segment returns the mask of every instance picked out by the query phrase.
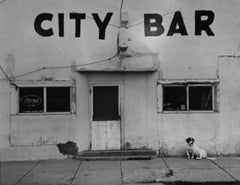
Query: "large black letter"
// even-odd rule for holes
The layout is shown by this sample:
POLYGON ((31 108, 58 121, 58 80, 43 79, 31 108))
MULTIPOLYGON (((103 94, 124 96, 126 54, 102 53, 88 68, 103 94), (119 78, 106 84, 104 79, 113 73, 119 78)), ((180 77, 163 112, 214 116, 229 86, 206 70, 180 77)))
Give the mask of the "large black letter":
POLYGON ((157 36, 161 35, 164 31, 164 27, 162 25, 162 16, 158 14, 144 14, 144 24, 145 36, 157 36), (151 28, 156 28, 156 30, 151 30, 151 28), (151 19, 156 20, 153 22, 151 22, 151 19))
POLYGON ((75 33, 75 37, 80 37, 81 33, 81 19, 85 19, 86 15, 83 13, 70 13, 70 19, 75 19, 75 26, 76 30, 75 33))
POLYGON ((59 26, 59 37, 64 37, 64 14, 63 13, 59 13, 58 16, 58 20, 59 24, 58 22, 59 26))
POLYGON ((214 18, 214 12, 205 10, 198 10, 200 11, 195 11, 195 35, 201 35, 201 31, 206 31, 207 35, 212 36, 214 36, 214 34, 210 28, 209 25, 213 22, 214 18), (201 20, 202 16, 206 16, 208 18, 205 20, 201 20))
POLYGON ((47 29, 43 29, 41 25, 43 21, 47 20, 50 21, 52 20, 53 15, 49 13, 41 13, 43 14, 39 14, 36 18, 34 22, 34 27, 36 32, 40 35, 46 37, 52 36, 53 35, 53 31, 52 28, 47 29))
POLYGON ((92 15, 99 29, 99 39, 104 40, 105 38, 105 31, 107 26, 110 21, 111 18, 113 14, 113 13, 111 12, 107 13, 107 14, 104 20, 102 22, 97 13, 92 13, 92 15))
POLYGON ((176 33, 180 33, 182 35, 188 35, 183 19, 182 15, 180 11, 179 11, 175 12, 175 13, 171 23, 169 30, 167 34, 167 36, 171 36, 176 33), (177 26, 178 24, 178 28, 177 30, 177 26))

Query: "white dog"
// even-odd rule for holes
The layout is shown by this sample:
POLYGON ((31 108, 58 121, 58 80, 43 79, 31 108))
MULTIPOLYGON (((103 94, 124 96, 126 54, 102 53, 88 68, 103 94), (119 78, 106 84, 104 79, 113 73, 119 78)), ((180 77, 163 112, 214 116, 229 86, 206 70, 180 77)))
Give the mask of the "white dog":
POLYGON ((206 151, 199 147, 195 145, 194 144, 194 140, 195 142, 194 138, 191 137, 186 139, 187 144, 186 151, 187 157, 190 159, 196 158, 197 159, 213 159, 213 160, 216 158, 211 158, 207 157, 207 155, 206 151))

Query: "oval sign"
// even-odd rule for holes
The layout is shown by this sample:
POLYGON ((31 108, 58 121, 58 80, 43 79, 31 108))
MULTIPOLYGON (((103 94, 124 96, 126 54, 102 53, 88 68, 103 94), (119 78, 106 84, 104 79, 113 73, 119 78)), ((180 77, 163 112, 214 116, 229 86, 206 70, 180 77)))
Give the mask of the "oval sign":
POLYGON ((34 95, 26 95, 28 96, 24 96, 22 102, 25 107, 36 107, 40 105, 41 103, 42 105, 42 98, 38 96, 34 95))

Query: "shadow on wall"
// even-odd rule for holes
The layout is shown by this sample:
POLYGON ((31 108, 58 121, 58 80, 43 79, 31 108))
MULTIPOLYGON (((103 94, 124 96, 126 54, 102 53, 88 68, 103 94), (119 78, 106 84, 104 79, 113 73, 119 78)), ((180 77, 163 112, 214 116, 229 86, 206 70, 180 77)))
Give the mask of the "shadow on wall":
POLYGON ((77 154, 78 153, 78 149, 80 148, 78 148, 76 143, 71 141, 69 141, 65 143, 60 143, 56 145, 58 148, 59 152, 63 154, 64 155, 73 155, 73 156, 77 154))

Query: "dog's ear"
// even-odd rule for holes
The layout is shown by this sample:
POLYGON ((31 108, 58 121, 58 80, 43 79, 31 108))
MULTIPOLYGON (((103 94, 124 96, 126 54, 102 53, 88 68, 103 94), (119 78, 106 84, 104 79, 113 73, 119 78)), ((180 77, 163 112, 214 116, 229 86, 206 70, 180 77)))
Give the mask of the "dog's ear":
POLYGON ((187 144, 188 143, 191 141, 191 138, 188 138, 185 140, 187 144))
POLYGON ((195 141, 194 138, 190 137, 185 140, 188 144, 191 140, 194 144, 195 141))
POLYGON ((191 138, 192 142, 194 143, 195 142, 194 138, 191 138))

